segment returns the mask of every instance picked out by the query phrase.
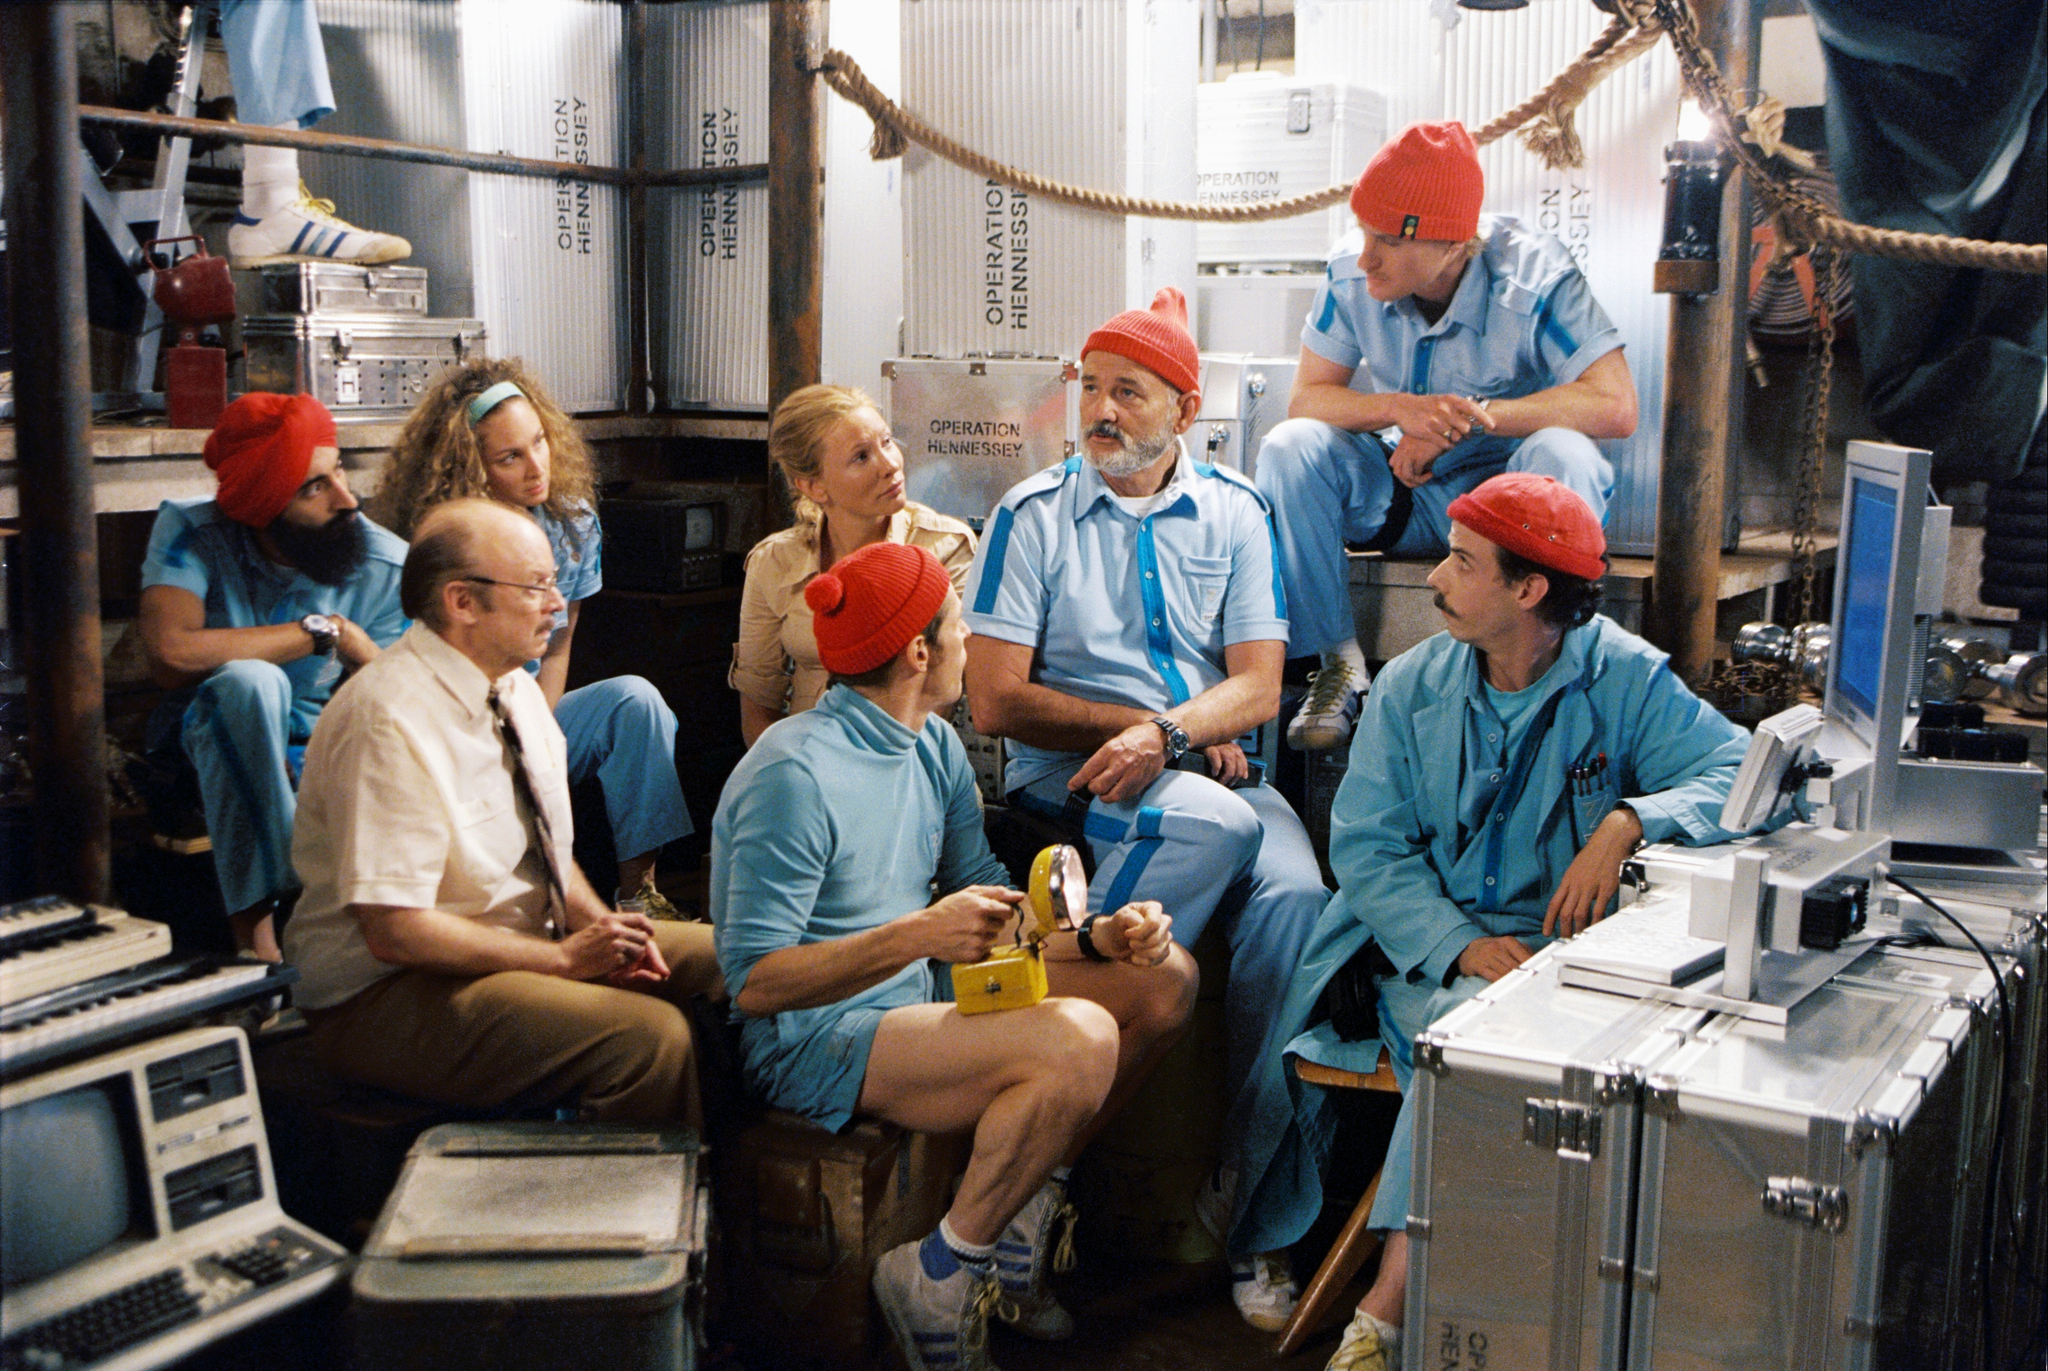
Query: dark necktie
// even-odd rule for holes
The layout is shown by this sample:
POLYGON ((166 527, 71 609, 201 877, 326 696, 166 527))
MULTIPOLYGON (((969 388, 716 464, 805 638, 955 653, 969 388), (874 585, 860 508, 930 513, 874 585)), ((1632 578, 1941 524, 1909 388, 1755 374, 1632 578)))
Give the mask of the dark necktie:
POLYGON ((532 815, 548 884, 551 914, 547 925, 551 937, 561 939, 566 911, 566 893, 548 818, 538 799, 528 768, 526 754, 517 729, 498 688, 494 686, 489 693, 489 703, 503 741, 511 756, 515 793, 532 815))

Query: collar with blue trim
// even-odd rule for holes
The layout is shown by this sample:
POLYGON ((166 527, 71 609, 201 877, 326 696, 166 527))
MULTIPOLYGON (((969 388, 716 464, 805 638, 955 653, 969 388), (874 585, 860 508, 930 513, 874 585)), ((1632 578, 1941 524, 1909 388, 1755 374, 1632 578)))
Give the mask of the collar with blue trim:
MULTIPOLYGON (((1152 515, 1198 515, 1193 492, 1194 464, 1187 451, 1184 437, 1177 435, 1175 441, 1177 456, 1173 474, 1158 495, 1177 492, 1176 498, 1154 509, 1152 515)), ((1101 504, 1122 513, 1116 495, 1099 471, 1083 457, 1077 457, 1078 467, 1074 518, 1077 523, 1101 504)))

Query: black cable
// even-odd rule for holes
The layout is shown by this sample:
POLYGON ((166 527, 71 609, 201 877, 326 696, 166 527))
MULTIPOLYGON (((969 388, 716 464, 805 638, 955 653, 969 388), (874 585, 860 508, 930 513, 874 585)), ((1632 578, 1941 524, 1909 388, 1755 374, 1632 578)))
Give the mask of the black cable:
POLYGON ((1992 1144, 1987 1162, 1985 1220, 1980 1245, 1981 1294, 1979 1324, 1980 1351, 1976 1363, 1987 1363, 1993 1352, 1991 1288, 1995 1261, 1995 1237, 2000 1224, 2000 1176, 2003 1147, 2003 1093, 2007 1083, 2018 1075, 2011 1060, 2015 1047, 2012 1015, 2001 968, 1984 944, 1963 922, 1914 885, 1882 867, 1884 879, 1901 888, 1955 926, 1966 937, 1992 974, 2001 1031, 2000 1076, 1992 1096, 1991 1125, 1992 1144))

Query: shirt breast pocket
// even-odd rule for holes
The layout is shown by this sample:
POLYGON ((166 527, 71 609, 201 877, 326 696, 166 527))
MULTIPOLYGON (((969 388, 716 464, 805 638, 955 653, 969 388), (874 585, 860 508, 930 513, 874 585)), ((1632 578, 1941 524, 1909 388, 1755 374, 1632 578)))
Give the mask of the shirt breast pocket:
POLYGON ((1221 613, 1226 597, 1232 564, 1228 558, 1184 557, 1180 564, 1191 611, 1197 621, 1204 624, 1213 623, 1221 613))
POLYGON ((528 843, 527 827, 509 790, 461 799, 455 806, 456 843, 475 875, 485 886, 506 878, 524 856, 528 843))

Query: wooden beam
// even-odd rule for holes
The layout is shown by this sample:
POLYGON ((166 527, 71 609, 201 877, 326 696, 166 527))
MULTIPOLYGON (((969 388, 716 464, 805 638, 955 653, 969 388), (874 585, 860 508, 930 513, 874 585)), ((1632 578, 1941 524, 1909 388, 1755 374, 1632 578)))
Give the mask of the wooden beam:
MULTIPOLYGON (((1672 298, 1665 370, 1664 430, 1653 575, 1644 620, 1645 636, 1671 655, 1671 665, 1688 683, 1702 680, 1712 663, 1720 555, 1724 533, 1731 446, 1742 430, 1749 237, 1748 195, 1739 167, 1731 176, 1722 199, 1716 286, 1712 294, 1675 294, 1672 298)), ((1703 42, 1716 60, 1730 90, 1755 90, 1763 8, 1749 0, 1692 0, 1703 42)))
POLYGON ((822 295, 821 96, 813 52, 817 13, 812 0, 771 0, 769 107, 769 258, 768 401, 771 412, 788 393, 820 380, 822 295))

